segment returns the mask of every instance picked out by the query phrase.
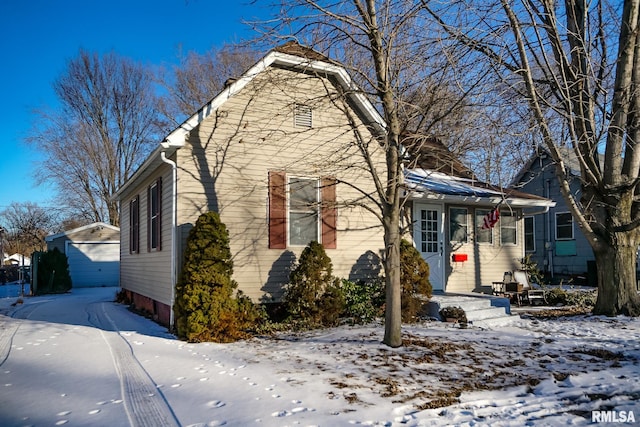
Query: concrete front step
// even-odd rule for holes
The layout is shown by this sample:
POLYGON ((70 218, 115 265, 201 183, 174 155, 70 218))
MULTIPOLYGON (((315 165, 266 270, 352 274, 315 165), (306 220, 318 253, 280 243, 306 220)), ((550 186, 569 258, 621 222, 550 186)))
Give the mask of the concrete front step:
POLYGON ((492 307, 480 309, 466 309, 463 305, 462 307, 465 311, 468 321, 474 322, 477 321, 488 319, 501 317, 505 317, 506 313, 503 307, 492 307))
POLYGON ((470 325, 475 327, 492 328, 503 326, 510 323, 514 320, 519 318, 519 316, 511 316, 509 299, 485 295, 438 294, 433 295, 427 306, 427 313, 430 317, 439 318, 439 312, 441 308, 448 307, 461 307, 465 312, 470 325))

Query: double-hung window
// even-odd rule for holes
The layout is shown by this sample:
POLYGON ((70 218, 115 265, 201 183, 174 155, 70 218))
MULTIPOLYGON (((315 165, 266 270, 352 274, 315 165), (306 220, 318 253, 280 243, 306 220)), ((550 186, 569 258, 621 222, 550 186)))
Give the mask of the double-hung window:
POLYGON ((565 212, 561 213, 555 213, 556 225, 556 240, 570 240, 574 239, 573 226, 573 220, 572 216, 570 212, 565 212))
POLYGON ((500 239, 501 245, 515 245, 517 242, 517 226, 516 217, 514 213, 508 210, 500 212, 500 218, 499 222, 500 226, 500 239))
POLYGON ((160 178, 148 187, 148 196, 147 200, 148 208, 148 247, 150 251, 155 250, 161 250, 161 180, 160 178))
POLYGON ((325 249, 335 249, 337 245, 337 215, 336 196, 337 180, 332 177, 303 177, 289 176, 283 171, 270 171, 268 178, 269 201, 268 206, 268 227, 269 249, 285 249, 289 246, 305 246, 312 241, 317 241, 323 245, 325 249))
POLYGON ((524 218, 524 236, 525 252, 535 252, 535 218, 532 216, 528 216, 524 218))
POLYGON ((493 244, 493 229, 491 228, 483 229, 484 220, 485 216, 492 210, 489 209, 475 209, 475 242, 483 244, 493 244))
POLYGON ((319 206, 320 201, 319 196, 319 179, 307 178, 289 177, 289 244, 295 246, 305 246, 312 241, 319 241, 319 206))
POLYGON ((140 218, 139 201, 139 196, 137 196, 131 200, 129 206, 129 253, 139 253, 139 222, 140 218))
POLYGON ((450 215, 449 228, 449 238, 451 242, 462 243, 466 243, 468 236, 467 209, 463 208, 452 207, 449 211, 450 215))

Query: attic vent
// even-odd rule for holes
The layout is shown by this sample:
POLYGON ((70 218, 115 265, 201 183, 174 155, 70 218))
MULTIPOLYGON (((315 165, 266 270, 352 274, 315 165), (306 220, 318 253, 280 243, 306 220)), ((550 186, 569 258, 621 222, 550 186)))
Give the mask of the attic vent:
POLYGON ((294 109, 294 126, 298 127, 302 127, 311 128, 312 126, 312 110, 310 106, 302 104, 295 104, 294 109))

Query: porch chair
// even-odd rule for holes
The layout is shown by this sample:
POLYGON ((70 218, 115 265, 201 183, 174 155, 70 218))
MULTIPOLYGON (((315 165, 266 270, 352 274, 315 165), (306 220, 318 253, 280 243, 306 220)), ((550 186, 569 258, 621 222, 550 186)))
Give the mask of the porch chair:
POLYGON ((513 281, 522 284, 522 292, 526 300, 532 305, 541 305, 546 303, 546 297, 545 290, 541 288, 536 284, 531 284, 528 279, 528 275, 526 271, 520 270, 515 270, 513 273, 513 281))
POLYGON ((509 271, 504 273, 503 280, 503 288, 504 296, 508 298, 511 302, 515 302, 519 306, 521 306, 525 295, 524 292, 524 285, 520 282, 518 282, 514 276, 513 272, 509 271))

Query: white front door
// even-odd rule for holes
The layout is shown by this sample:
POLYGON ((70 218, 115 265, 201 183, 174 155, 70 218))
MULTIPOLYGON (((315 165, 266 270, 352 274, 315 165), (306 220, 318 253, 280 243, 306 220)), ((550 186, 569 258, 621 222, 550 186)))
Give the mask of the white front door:
POLYGON ((424 204, 414 203, 414 240, 418 250, 429 265, 430 269, 430 281, 434 291, 444 291, 445 278, 444 275, 444 224, 443 207, 439 205, 424 204))

